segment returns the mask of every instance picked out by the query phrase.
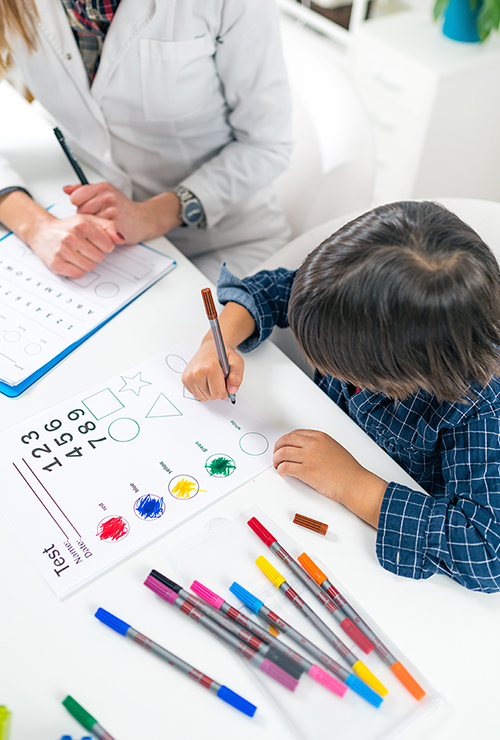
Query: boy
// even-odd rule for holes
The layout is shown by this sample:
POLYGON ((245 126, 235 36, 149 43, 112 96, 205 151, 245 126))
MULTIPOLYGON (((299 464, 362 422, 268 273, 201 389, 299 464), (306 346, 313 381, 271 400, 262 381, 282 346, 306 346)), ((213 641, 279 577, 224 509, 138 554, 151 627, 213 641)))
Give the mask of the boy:
POLYGON ((297 271, 279 269, 238 280, 223 268, 218 285, 219 300, 227 305, 219 317, 231 369, 225 386, 210 332, 186 370, 182 381, 201 400, 220 398, 237 391, 243 377, 243 361, 234 349, 251 350, 269 335, 274 325, 291 327, 304 353, 316 369, 315 382, 424 488, 427 494, 384 480, 365 469, 333 439, 320 431, 296 429, 276 442, 273 463, 279 474, 295 476, 330 498, 341 503, 377 529, 377 555, 383 567, 404 577, 423 578, 442 572, 470 589, 492 592, 500 589, 500 329, 500 271, 496 259, 477 233, 442 206, 427 202, 402 202, 381 206, 345 225, 310 254, 297 271))

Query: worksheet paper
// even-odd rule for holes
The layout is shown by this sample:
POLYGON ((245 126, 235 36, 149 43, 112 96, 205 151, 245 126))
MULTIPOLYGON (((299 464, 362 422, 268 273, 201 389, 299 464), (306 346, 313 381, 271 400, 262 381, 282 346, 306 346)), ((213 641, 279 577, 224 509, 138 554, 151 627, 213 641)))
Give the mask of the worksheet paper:
MULTIPOLYGON (((42 368, 51 363, 69 347, 77 346, 82 340, 122 309, 175 266, 174 260, 141 244, 119 246, 90 272, 76 280, 53 274, 29 248, 13 233, 0 241, 0 380, 8 386, 17 386, 42 368)), ((60 218, 72 215, 76 211, 70 203, 53 207, 50 212, 60 218)))
POLYGON ((57 597, 62 597, 135 550, 141 548, 269 467, 277 433, 239 396, 234 406, 228 399, 201 403, 184 388, 180 377, 194 350, 184 343, 173 348, 8 429, 1 434, 2 455, 0 465, 0 513, 57 597))

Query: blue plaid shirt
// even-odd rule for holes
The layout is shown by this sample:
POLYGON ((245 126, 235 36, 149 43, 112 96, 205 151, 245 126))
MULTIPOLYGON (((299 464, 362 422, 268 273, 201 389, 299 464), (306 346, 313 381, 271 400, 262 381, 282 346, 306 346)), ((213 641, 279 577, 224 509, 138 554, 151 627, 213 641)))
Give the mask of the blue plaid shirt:
MULTIPOLYGON (((416 579, 427 578, 436 573, 445 574, 469 589, 490 592, 500 591, 500 378, 494 378, 486 388, 474 387, 475 399, 466 403, 437 402, 436 398, 422 391, 402 402, 397 403, 383 395, 363 389, 355 393, 351 386, 330 376, 323 376, 316 372, 315 383, 405 470, 418 482, 427 493, 390 481, 383 500, 378 524, 376 552, 382 567, 396 574, 416 579)), ((296 273, 282 268, 275 271, 263 271, 241 281, 222 267, 218 285, 218 296, 221 303, 231 301, 244 305, 256 321, 256 332, 238 348, 243 351, 251 350, 267 338, 275 325, 284 328, 288 326, 287 312, 291 289, 296 273)))

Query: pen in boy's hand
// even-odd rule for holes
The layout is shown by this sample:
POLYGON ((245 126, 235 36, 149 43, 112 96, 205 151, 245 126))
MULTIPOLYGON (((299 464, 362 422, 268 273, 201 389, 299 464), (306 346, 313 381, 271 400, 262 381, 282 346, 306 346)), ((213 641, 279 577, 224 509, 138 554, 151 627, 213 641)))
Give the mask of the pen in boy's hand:
MULTIPOLYGON (((210 288, 203 288, 201 292, 206 312, 208 318, 221 367, 225 378, 229 377, 230 369, 229 364, 217 316, 214 300, 210 288)), ((229 398, 234 405, 236 401, 236 394, 228 393, 229 398)))

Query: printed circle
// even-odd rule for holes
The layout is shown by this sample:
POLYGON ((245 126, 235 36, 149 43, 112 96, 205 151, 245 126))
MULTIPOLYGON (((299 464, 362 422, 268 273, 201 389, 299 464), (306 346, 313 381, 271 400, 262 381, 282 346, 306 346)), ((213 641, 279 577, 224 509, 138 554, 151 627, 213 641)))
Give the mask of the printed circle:
POLYGON ((109 516, 99 522, 97 534, 101 541, 114 542, 118 541, 126 537, 130 531, 130 527, 127 521, 122 516, 109 516))
POLYGON ((191 476, 185 475, 180 475, 171 479, 168 486, 168 489, 171 496, 178 500, 187 500, 193 498, 199 491, 199 485, 196 479, 191 476))
POLYGON ((121 442, 127 442, 131 441, 137 437, 140 431, 140 425, 133 419, 125 417, 122 417, 111 422, 108 428, 108 434, 114 441, 121 442))
POLYGON ((29 355, 35 355, 41 352, 42 348, 41 345, 35 343, 31 343, 27 345, 26 345, 24 349, 25 353, 29 355))
POLYGON ((236 467, 234 460, 229 456, 224 454, 214 454, 207 459, 205 463, 205 468, 210 476, 218 478, 225 478, 232 474, 235 471, 236 467))
POLYGON ((134 512, 141 520, 150 520, 159 518, 165 513, 165 503, 163 498, 156 495, 148 494, 137 499, 134 504, 134 512))
POLYGON ((10 343, 13 343, 17 341, 21 338, 21 334, 20 333, 16 331, 10 330, 11 331, 6 331, 4 334, 4 340, 10 343))
POLYGON ((256 456, 264 454, 269 449, 269 443, 266 437, 260 433, 256 432, 249 432, 242 436, 239 441, 239 445, 242 451, 249 455, 256 456))
POLYGON ((118 285, 114 283, 110 282, 103 282, 96 285, 94 289, 96 294, 100 297, 105 298, 110 298, 114 297, 119 294, 120 289, 118 285))
POLYGON ((175 354, 169 354, 165 359, 167 366, 172 370, 177 373, 182 374, 187 364, 186 360, 179 356, 175 354))

